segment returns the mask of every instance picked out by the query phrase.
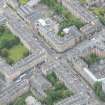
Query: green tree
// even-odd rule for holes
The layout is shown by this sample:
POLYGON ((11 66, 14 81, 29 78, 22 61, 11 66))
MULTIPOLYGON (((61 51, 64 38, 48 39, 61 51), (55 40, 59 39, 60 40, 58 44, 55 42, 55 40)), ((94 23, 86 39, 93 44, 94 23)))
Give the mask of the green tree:
POLYGON ((96 82, 94 85, 94 89, 95 93, 99 98, 101 100, 105 102, 105 94, 103 90, 102 89, 102 82, 96 82))
POLYGON ((3 57, 7 57, 8 55, 8 51, 5 47, 4 49, 0 50, 0 55, 3 57))
POLYGON ((29 55, 29 51, 26 51, 26 53, 25 51, 23 56, 25 57, 29 55))
POLYGON ((6 60, 8 64, 12 65, 14 62, 12 59, 7 58, 7 60, 6 60))
POLYGON ((4 26, 0 26, 0 35, 4 35, 3 34, 5 31, 5 27, 4 26))

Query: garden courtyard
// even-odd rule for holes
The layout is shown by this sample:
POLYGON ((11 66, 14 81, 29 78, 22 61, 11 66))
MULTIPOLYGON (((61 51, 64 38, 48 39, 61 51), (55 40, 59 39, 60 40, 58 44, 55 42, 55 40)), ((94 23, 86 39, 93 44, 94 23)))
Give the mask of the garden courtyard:
POLYGON ((67 10, 64 6, 57 2, 57 0, 42 0, 41 3, 47 5, 49 8, 50 9, 53 11, 54 11, 54 13, 59 15, 59 17, 62 17, 62 21, 59 22, 60 25, 58 26, 60 26, 59 29, 58 35, 61 37, 64 37, 63 29, 74 25, 79 29, 83 26, 84 26, 84 23, 78 18, 73 15, 72 14, 72 13, 67 10))
POLYGON ((0 26, 0 56, 4 58, 6 60, 8 64, 13 64, 25 57, 28 56, 29 52, 28 51, 26 47, 25 49, 25 46, 21 43, 19 38, 12 34, 10 30, 4 26, 0 26))
POLYGON ((49 73, 46 78, 47 78, 47 79, 52 85, 52 87, 47 90, 46 91, 47 96, 42 99, 44 100, 41 100, 43 104, 44 103, 46 105, 53 105, 63 99, 67 98, 68 97, 72 97, 70 96, 74 95, 74 93, 66 87, 64 83, 58 79, 55 73, 53 72, 51 73, 49 73))

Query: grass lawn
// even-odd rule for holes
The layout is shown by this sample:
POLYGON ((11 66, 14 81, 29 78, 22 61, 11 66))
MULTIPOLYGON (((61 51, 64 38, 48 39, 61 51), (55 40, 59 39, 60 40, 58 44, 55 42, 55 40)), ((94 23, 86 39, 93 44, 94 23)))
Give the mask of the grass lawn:
POLYGON ((22 44, 18 44, 20 45, 17 45, 10 49, 8 53, 9 53, 9 54, 8 58, 14 61, 15 63, 22 58, 24 58, 24 54, 28 51, 27 50, 22 44))
POLYGON ((42 103, 45 103, 47 105, 53 105, 62 99, 67 98, 65 97, 69 97, 73 95, 73 92, 72 91, 67 89, 67 88, 63 82, 59 80, 54 72, 53 72, 49 74, 48 73, 47 78, 49 81, 50 82, 52 83, 52 87, 50 88, 46 91, 47 97, 45 97, 42 101, 42 103))
POLYGON ((6 40, 10 40, 15 39, 15 36, 13 35, 11 35, 11 33, 6 34, 8 33, 6 32, 5 31, 1 37, 0 35, 0 41, 6 40))
POLYGON ((29 0, 19 0, 19 1, 21 5, 25 5, 29 0))

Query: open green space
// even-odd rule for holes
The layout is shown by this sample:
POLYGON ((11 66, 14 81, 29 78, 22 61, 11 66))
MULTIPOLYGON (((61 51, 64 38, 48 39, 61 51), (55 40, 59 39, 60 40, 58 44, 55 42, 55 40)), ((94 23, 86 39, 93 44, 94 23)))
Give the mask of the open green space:
POLYGON ((28 56, 29 51, 28 53, 28 51, 23 45, 20 41, 20 39, 11 33, 9 29, 8 29, 4 26, 0 26, 0 56, 4 58, 6 59, 4 60, 6 60, 8 64, 12 64, 17 62, 19 60, 27 56, 28 56))
POLYGON ((12 103, 9 105, 26 105, 25 100, 28 96, 33 96, 33 95, 30 91, 26 93, 19 97, 12 103))
POLYGON ((47 78, 49 81, 50 82, 52 83, 52 87, 50 88, 46 91, 47 97, 46 96, 43 100, 43 104, 44 103, 47 105, 54 105, 54 103, 56 103, 62 99, 67 98, 65 97, 69 97, 73 95, 73 92, 68 90, 66 86, 65 87, 64 83, 59 80, 54 72, 53 72, 49 74, 48 73, 47 78))
POLYGON ((58 0, 42 0, 41 2, 46 5, 56 13, 63 17, 63 19, 60 23, 60 26, 58 34, 59 36, 63 37, 64 35, 62 32, 63 29, 67 27, 69 27, 73 25, 74 25, 78 28, 82 27, 84 24, 85 23, 81 22, 82 21, 78 18, 74 16, 65 8, 63 8, 65 7, 56 1, 58 0))
POLYGON ((96 95, 100 100, 105 102, 105 93, 102 89, 102 82, 97 81, 94 85, 94 90, 96 95))
POLYGON ((96 15, 97 15, 97 16, 103 25, 105 25, 105 7, 94 7, 90 8, 90 10, 91 11, 96 15))
POLYGON ((10 49, 8 53, 9 53, 9 57, 8 55, 9 59, 11 59, 15 62, 19 60, 21 59, 19 58, 25 58, 23 57, 28 55, 27 49, 25 47, 24 48, 22 44, 18 44, 20 45, 15 46, 10 49))
POLYGON ((29 0, 19 0, 19 2, 21 5, 25 5, 29 0))
POLYGON ((105 58, 97 56, 95 53, 90 53, 92 54, 88 55, 84 58, 85 62, 89 65, 91 65, 101 60, 101 59, 105 59, 105 58))

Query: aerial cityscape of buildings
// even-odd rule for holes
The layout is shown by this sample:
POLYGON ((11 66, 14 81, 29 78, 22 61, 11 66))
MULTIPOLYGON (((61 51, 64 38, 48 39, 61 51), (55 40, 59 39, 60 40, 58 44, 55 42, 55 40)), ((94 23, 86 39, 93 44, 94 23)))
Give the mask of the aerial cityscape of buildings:
POLYGON ((0 105, 105 105, 105 0, 0 0, 0 105))

